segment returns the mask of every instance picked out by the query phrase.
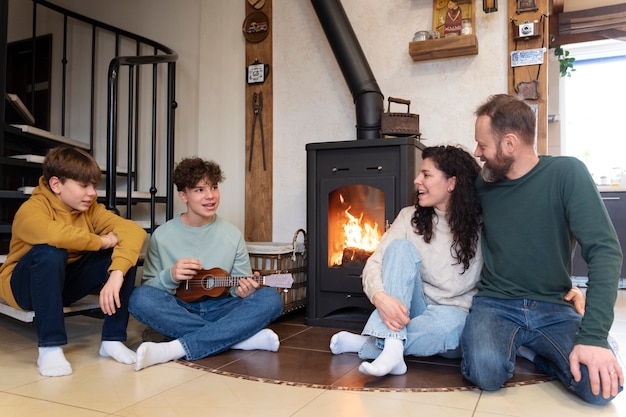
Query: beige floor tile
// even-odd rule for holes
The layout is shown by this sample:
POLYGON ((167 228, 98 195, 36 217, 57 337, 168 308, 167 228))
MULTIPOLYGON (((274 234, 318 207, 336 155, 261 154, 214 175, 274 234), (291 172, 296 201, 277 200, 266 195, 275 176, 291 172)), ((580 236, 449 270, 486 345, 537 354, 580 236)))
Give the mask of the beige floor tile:
POLYGON ((368 395, 371 393, 333 390, 327 391, 309 403, 299 411, 292 416, 297 417, 317 417, 321 416, 344 417, 378 417, 383 416, 406 417, 472 417, 473 410, 453 407, 452 401, 449 406, 434 405, 421 403, 417 404, 412 401, 408 401, 392 396, 382 396, 368 395))
POLYGON ((73 407, 57 403, 19 396, 0 392, 0 414, 4 417, 38 417, 42 416, 51 417, 105 417, 106 413, 97 412, 80 408, 73 407))
POLYGON ((138 372, 134 371, 133 366, 118 363, 113 360, 102 358, 98 362, 75 369, 73 374, 65 377, 51 378, 43 378, 36 381, 7 391, 11 393, 33 398, 37 398, 92 410, 112 413, 128 407, 133 404, 164 392, 181 384, 205 375, 204 372, 177 364, 171 364, 151 367, 138 372))
POLYGON ((477 403, 480 397, 481 390, 469 390, 467 391, 439 392, 372 392, 364 393, 365 396, 384 399, 391 399, 399 401, 404 401, 413 403, 426 404, 437 406, 442 406, 447 407, 453 404, 455 408, 459 408, 471 410, 475 409, 477 403))
POLYGON ((590 405, 565 390, 560 382, 548 382, 548 383, 503 389, 493 392, 483 392, 477 406, 476 416, 489 415, 495 414, 500 415, 524 417, 534 417, 557 416, 580 417, 594 416, 603 417, 626 417, 626 397, 622 393, 610 404, 604 407, 590 405))
POLYGON ((25 348, 23 346, 16 350, 7 351, 0 353, 0 391, 4 391, 30 383, 34 382, 43 378, 38 373, 36 365, 37 352, 36 347, 25 348))
POLYGON ((178 415, 184 416, 201 415, 222 416, 272 416, 276 417, 292 415, 304 405, 323 393, 322 389, 295 387, 252 381, 203 372, 203 376, 177 386, 160 395, 153 396, 116 413, 116 415, 127 417, 156 417, 178 415))

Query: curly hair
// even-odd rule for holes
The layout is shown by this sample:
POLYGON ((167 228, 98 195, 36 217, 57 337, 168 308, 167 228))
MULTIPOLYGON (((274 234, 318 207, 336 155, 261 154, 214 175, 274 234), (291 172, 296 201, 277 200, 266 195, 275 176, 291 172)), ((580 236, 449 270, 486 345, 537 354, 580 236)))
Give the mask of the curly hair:
MULTIPOLYGON (((482 222, 482 212, 477 192, 474 183, 480 172, 480 167, 475 158, 467 152, 459 147, 451 146, 435 146, 425 148, 422 153, 423 160, 429 159, 433 161, 436 167, 443 172, 446 178, 456 177, 456 186, 451 195, 450 208, 446 215, 453 236, 452 249, 452 257, 464 266, 464 271, 468 269, 471 259, 475 256, 482 222)), ((412 219, 412 224, 416 233, 423 236, 425 242, 429 243, 433 237, 433 218, 437 215, 433 207, 421 207, 418 203, 416 191, 414 202, 415 210, 412 219)))
POLYGON ((185 191, 185 189, 196 187, 197 184, 201 181, 207 179, 213 184, 218 184, 224 181, 225 178, 219 165, 213 161, 208 161, 198 157, 183 158, 176 166, 173 172, 173 181, 176 186, 178 191, 185 191))

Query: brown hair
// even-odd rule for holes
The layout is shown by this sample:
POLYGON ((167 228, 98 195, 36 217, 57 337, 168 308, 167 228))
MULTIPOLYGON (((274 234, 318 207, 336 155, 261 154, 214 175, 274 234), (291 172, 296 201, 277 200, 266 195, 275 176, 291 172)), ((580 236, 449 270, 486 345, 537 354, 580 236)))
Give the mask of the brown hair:
POLYGON ((535 141, 536 121, 536 115, 530 106, 523 100, 511 95, 503 94, 499 94, 490 96, 487 102, 481 105, 475 112, 476 117, 485 115, 491 119, 491 127, 492 131, 499 140, 509 133, 514 133, 518 135, 526 145, 533 146, 535 141))
POLYGON ((80 149, 64 145, 58 147, 49 149, 42 165, 44 179, 48 182, 50 178, 56 176, 62 183, 69 179, 85 184, 90 184, 97 186, 100 182, 102 174, 100 167, 92 156, 88 153, 80 149))
POLYGON ((198 157, 183 158, 176 166, 173 173, 173 179, 178 191, 185 191, 185 189, 194 187, 202 180, 207 179, 213 184, 219 184, 224 180, 224 176, 219 165, 212 161, 208 161, 198 157))

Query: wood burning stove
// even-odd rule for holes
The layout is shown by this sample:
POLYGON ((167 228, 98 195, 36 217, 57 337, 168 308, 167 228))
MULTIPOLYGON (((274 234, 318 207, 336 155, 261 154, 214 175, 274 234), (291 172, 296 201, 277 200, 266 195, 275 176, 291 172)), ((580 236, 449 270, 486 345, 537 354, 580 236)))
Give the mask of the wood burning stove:
POLYGON ((384 231, 402 208, 413 203, 415 189, 413 182, 421 164, 421 151, 424 147, 415 136, 394 138, 316 143, 307 144, 307 218, 308 244, 306 321, 308 325, 360 329, 373 309, 372 305, 363 293, 361 281, 361 273, 367 259, 375 249, 384 231))

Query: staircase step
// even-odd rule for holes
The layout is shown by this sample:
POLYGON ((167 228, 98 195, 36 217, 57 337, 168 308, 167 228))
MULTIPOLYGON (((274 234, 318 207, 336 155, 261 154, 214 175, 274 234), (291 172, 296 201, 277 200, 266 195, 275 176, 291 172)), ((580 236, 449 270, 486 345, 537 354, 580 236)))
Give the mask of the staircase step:
POLYGON ((57 142, 73 146, 87 150, 91 149, 90 148, 90 144, 65 136, 58 135, 45 130, 28 125, 12 124, 11 126, 15 127, 19 129, 23 132, 53 140, 57 142))

